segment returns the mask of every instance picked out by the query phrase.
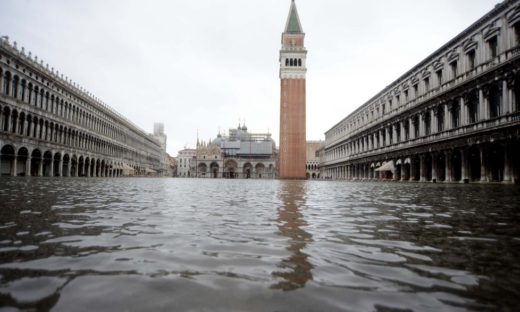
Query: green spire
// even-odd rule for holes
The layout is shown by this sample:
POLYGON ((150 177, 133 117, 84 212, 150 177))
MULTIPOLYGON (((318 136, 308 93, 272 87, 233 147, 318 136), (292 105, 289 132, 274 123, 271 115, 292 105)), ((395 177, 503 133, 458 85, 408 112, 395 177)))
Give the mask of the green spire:
POLYGON ((288 33, 292 33, 294 34, 299 33, 303 33, 298 14, 294 0, 292 0, 290 11, 287 23, 285 32, 288 33))

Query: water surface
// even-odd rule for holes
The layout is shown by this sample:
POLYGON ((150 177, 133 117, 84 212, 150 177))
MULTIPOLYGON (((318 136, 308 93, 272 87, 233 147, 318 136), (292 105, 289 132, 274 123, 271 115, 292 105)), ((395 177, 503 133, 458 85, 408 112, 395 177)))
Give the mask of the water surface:
POLYGON ((514 310, 520 301, 520 190, 517 186, 499 185, 463 185, 232 180, 160 179, 5 178, 0 179, 0 307, 24 310, 28 309, 62 311, 347 311, 421 311, 514 310))

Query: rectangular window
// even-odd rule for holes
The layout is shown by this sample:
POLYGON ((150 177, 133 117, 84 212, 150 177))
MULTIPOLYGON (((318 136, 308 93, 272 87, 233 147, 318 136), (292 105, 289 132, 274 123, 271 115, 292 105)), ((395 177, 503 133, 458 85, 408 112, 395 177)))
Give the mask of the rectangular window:
POLYGON ((428 92, 430 87, 429 82, 429 77, 425 78, 424 79, 425 93, 428 92))
POLYGON ((414 96, 417 97, 418 97, 418 84, 414 84, 416 85, 413 85, 414 92, 414 96))
POLYGON ((404 93, 404 99, 405 103, 408 102, 408 93, 409 95, 408 90, 405 90, 404 93))
POLYGON ((518 22, 513 26, 514 30, 515 40, 515 45, 520 45, 520 22, 518 22))
POLYGON ((400 104, 400 96, 396 96, 396 102, 397 108, 400 104))
POLYGON ((455 61, 450 64, 451 68, 452 76, 453 79, 456 79, 458 75, 458 63, 459 62, 455 61))
POLYGON ((441 86, 443 82, 442 75, 442 70, 438 70, 436 73, 437 77, 438 85, 441 86))
POLYGON ((472 50, 467 53, 468 66, 468 70, 473 70, 475 67, 475 62, 476 54, 475 50, 472 50))
POLYGON ((497 37, 494 37, 488 40, 488 45, 491 59, 495 58, 497 56, 498 52, 498 44, 497 37))

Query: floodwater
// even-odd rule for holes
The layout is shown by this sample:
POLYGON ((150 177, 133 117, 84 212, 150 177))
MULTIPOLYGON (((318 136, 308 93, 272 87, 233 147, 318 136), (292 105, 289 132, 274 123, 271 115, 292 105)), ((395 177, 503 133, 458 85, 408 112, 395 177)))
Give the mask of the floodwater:
POLYGON ((520 302, 520 187, 511 185, 464 185, 236 180, 160 179, 8 178, 0 179, 0 310, 108 311, 460 311, 515 310, 520 302))

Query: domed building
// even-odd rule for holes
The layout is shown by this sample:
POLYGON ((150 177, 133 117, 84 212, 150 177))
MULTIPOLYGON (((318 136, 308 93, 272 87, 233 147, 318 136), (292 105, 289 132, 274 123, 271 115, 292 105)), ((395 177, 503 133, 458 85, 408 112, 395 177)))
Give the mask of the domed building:
POLYGON ((216 138, 207 142, 197 142, 195 166, 196 169, 195 176, 203 178, 233 178, 272 179, 276 178, 276 143, 272 138, 270 133, 250 133, 245 125, 239 125, 234 129, 229 129, 228 135, 218 134, 216 138))

